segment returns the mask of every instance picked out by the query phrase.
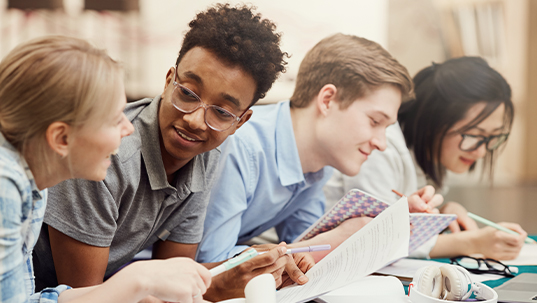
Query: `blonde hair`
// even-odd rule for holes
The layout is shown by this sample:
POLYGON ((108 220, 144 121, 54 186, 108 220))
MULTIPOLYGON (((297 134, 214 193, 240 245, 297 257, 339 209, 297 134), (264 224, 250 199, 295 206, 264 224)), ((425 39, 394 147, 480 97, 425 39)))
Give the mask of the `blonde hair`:
POLYGON ((336 34, 323 39, 308 52, 301 63, 298 74, 295 89, 290 102, 291 106, 297 108, 307 107, 325 84, 334 84, 337 89, 337 95, 341 108, 345 109, 357 99, 365 96, 374 89, 386 84, 393 85, 402 92, 402 100, 406 101, 413 96, 413 81, 406 68, 399 63, 384 49, 378 44, 372 41, 352 35, 336 34))
POLYGON ((32 151, 45 166, 48 161, 48 154, 45 133, 50 124, 57 121, 64 122, 76 129, 87 123, 97 123, 105 121, 113 113, 114 100, 123 77, 122 67, 107 55, 105 51, 96 48, 86 41, 74 37, 58 36, 46 36, 31 40, 16 47, 0 62, 0 131, 15 148, 24 155, 32 141, 32 151))

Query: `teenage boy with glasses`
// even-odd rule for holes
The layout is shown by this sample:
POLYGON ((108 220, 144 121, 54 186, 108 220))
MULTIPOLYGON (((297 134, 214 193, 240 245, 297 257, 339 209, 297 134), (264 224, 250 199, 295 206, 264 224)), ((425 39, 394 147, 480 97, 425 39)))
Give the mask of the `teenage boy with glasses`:
MULTIPOLYGON (((252 112, 249 108, 267 92, 279 74, 285 70, 285 54, 279 49, 280 35, 274 32, 275 25, 246 6, 217 5, 200 14, 189 24, 191 28, 185 36, 176 64, 167 73, 163 93, 153 99, 145 99, 129 104, 125 111, 135 128, 133 135, 122 142, 118 154, 110 158, 112 164, 106 179, 100 183, 77 180, 62 183, 50 190, 48 205, 41 234, 34 253, 37 286, 41 288, 61 283, 78 287, 98 284, 132 259, 135 254, 153 245, 153 258, 188 257, 194 258, 198 243, 201 239, 203 224, 211 186, 216 175, 220 151, 217 147, 251 117, 252 112)), ((205 298, 218 301, 230 290, 243 291, 245 284, 252 277, 266 272, 281 273, 285 266, 291 266, 289 260, 278 247, 259 257, 214 278, 205 298)))
MULTIPOLYGON (((395 122, 400 104, 412 94, 412 82, 407 70, 377 43, 354 36, 337 34, 322 40, 307 53, 300 66, 294 93, 290 100, 271 105, 253 107, 254 114, 250 122, 226 140, 221 147, 223 155, 220 160, 221 174, 213 187, 204 227, 204 235, 197 254, 197 261, 208 262, 224 260, 245 249, 242 243, 274 226, 281 241, 290 242, 323 215, 325 201, 322 188, 332 173, 332 166, 350 175, 357 174, 362 164, 373 150, 385 150, 385 128, 395 122)), ((355 218, 345 222, 335 229, 310 240, 292 245, 331 244, 333 249, 350 235, 368 222, 370 218, 355 218)), ((329 252, 311 253, 317 261, 329 252)), ((294 254, 298 265, 304 256, 300 254, 294 254)), ((299 266, 305 271, 309 266, 299 266)))

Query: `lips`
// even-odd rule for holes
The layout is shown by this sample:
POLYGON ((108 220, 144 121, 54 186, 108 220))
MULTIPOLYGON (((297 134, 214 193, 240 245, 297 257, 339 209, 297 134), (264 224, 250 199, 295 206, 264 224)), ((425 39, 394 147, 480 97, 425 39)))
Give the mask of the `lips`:
POLYGON ((195 136, 184 131, 180 131, 179 129, 175 128, 176 132, 179 136, 187 141, 192 142, 197 142, 204 141, 195 136))
POLYGON ((476 161, 472 159, 463 158, 465 157, 460 157, 460 161, 464 163, 465 164, 470 166, 471 165, 476 161))

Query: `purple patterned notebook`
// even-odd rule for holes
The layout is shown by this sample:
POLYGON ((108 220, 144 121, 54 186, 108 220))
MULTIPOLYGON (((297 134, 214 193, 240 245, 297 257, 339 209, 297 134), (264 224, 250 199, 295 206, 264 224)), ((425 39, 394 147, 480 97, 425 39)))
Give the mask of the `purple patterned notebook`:
MULTIPOLYGON (((333 229, 347 219, 366 216, 370 217, 374 217, 391 205, 378 199, 362 191, 356 189, 352 189, 343 197, 320 219, 294 241, 295 242, 309 239, 320 233, 333 229)), ((410 213, 411 231, 409 249, 409 253, 414 251, 429 239, 443 230, 458 216, 454 215, 419 213, 410 213)))

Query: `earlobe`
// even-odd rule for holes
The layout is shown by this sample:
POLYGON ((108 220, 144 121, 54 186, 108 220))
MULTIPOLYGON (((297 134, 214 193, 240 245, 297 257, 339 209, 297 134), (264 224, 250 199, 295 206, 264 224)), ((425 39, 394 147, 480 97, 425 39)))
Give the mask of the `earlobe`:
POLYGON ((63 158, 67 156, 69 151, 69 143, 68 137, 70 133, 70 126, 63 122, 54 122, 50 124, 46 131, 46 139, 49 146, 52 150, 63 158))

